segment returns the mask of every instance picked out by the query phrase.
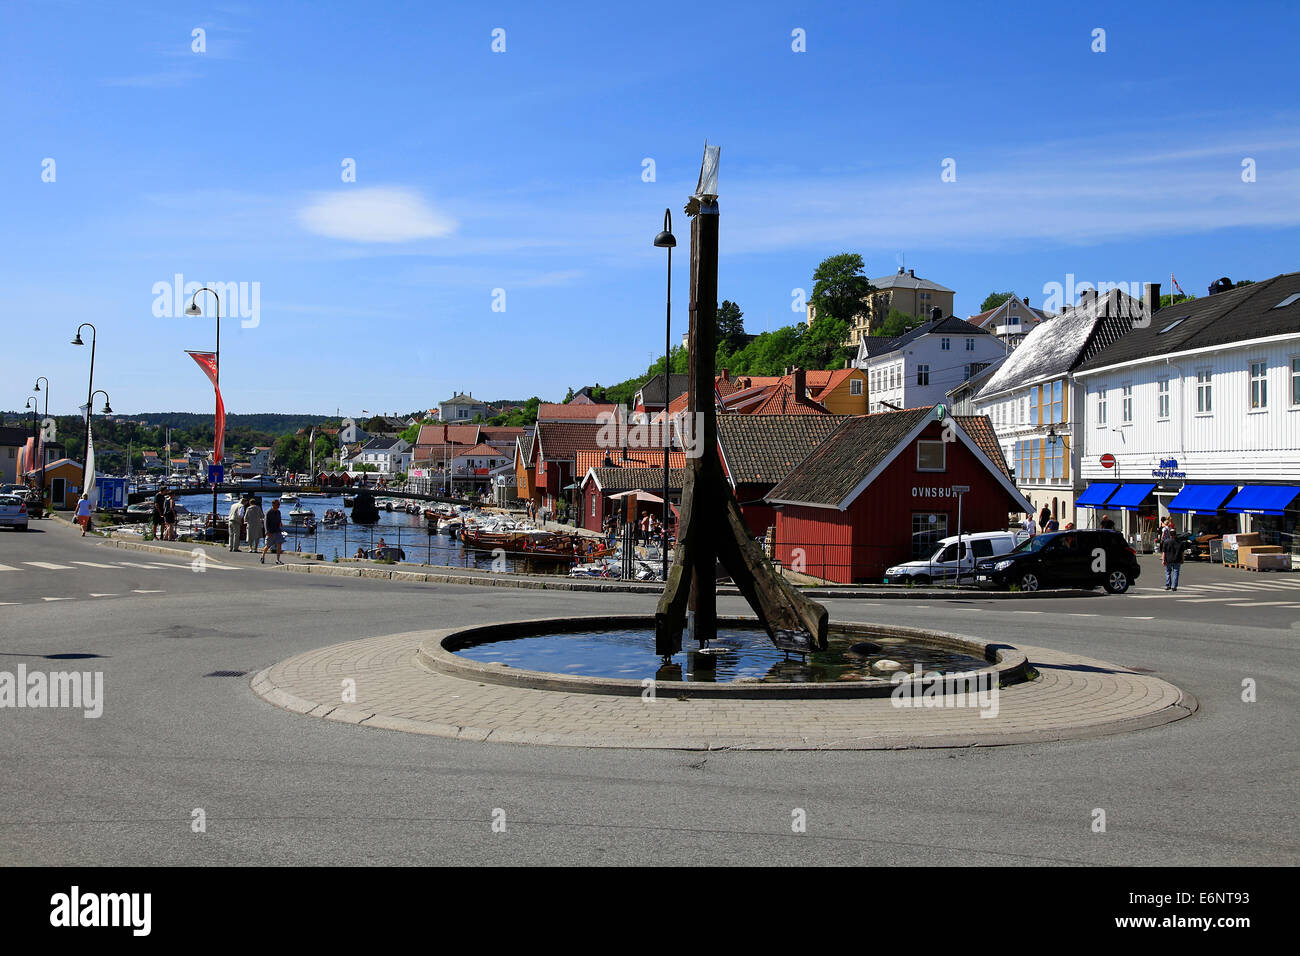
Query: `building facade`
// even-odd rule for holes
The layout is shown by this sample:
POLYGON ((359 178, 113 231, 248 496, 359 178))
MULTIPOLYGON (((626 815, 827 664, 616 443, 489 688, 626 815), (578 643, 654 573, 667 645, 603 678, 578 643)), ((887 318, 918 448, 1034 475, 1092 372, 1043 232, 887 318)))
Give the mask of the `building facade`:
POLYGON ((903 408, 914 408, 942 403, 953 387, 977 374, 990 364, 1004 357, 1006 348, 986 330, 950 315, 946 318, 936 317, 899 337, 888 339, 868 337, 861 340, 855 365, 867 374, 868 410, 872 413, 903 408))

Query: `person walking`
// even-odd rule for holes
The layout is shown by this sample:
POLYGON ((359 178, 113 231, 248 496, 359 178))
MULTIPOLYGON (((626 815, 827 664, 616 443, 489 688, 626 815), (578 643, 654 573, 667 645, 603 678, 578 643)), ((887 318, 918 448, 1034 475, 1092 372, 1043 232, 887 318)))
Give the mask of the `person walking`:
POLYGON ((271 510, 266 513, 266 525, 267 541, 260 558, 260 563, 265 563, 266 554, 273 548, 275 548, 276 564, 285 564, 280 558, 282 544, 285 539, 282 516, 280 509, 281 500, 277 498, 272 503, 271 510))
POLYGON ((168 494, 165 500, 163 513, 164 523, 163 539, 167 541, 176 541, 176 524, 177 520, 176 505, 176 495, 174 491, 168 494))
POLYGON ((1099 525, 1100 528, 1106 530, 1115 530, 1115 524, 1108 514, 1103 513, 1099 525))
POLYGON ((159 538, 160 531, 164 526, 164 515, 166 495, 164 490, 162 488, 154 495, 151 519, 151 536, 155 539, 159 538))
POLYGON ((1159 546, 1165 573, 1165 589, 1177 592, 1183 556, 1183 544, 1173 532, 1172 525, 1166 529, 1167 533, 1162 535, 1159 546))
POLYGON ((1048 506, 1044 505, 1039 515, 1038 523, 1041 530, 1046 531, 1048 524, 1052 517, 1051 512, 1048 506))
POLYGON ((247 538, 251 552, 256 553, 259 549, 264 532, 265 524, 265 516, 262 510, 260 497, 251 497, 248 504, 243 513, 243 519, 247 538))
POLYGON ((86 536, 88 530, 91 530, 91 507, 88 494, 82 493, 77 503, 76 522, 82 526, 82 537, 86 536))
POLYGON ((1021 525, 1022 528, 1029 537, 1033 537, 1036 532, 1036 525, 1034 517, 1032 513, 1027 513, 1024 520, 1021 525))
POLYGON ((1060 526, 1058 520, 1054 516, 1049 518, 1045 530, 1046 532, 1050 533, 1058 531, 1060 526))
POLYGON ((239 544, 243 535, 245 520, 244 516, 246 511, 247 499, 238 499, 232 504, 228 516, 228 547, 230 552, 240 552, 239 544))

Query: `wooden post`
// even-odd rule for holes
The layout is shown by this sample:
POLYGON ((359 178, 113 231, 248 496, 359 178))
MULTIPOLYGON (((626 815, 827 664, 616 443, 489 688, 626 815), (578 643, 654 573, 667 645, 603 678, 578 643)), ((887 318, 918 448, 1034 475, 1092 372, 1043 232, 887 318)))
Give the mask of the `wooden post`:
MULTIPOLYGON (((694 441, 701 454, 688 460, 675 555, 656 614, 656 651, 664 658, 680 651, 687 604, 694 613, 695 636, 702 641, 716 637, 716 564, 719 557, 778 648, 803 651, 826 649, 828 618, 825 608, 797 591, 774 570, 748 532, 732 489, 724 477, 718 452, 714 384, 719 234, 719 211, 715 196, 704 194, 707 170, 718 154, 709 155, 707 146, 700 188, 685 209, 692 220, 691 247, 688 415, 694 441)), ((665 369, 665 422, 670 395, 670 369, 665 369)))

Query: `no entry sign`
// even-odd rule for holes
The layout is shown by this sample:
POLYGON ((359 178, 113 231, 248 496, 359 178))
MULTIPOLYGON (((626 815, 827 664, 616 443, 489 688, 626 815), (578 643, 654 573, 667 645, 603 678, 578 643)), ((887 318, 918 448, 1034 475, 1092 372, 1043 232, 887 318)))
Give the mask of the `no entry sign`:
POLYGON ((1113 454, 1108 453, 1101 456, 1100 462, 1103 467, 1108 469, 1114 467, 1116 463, 1116 460, 1113 454))

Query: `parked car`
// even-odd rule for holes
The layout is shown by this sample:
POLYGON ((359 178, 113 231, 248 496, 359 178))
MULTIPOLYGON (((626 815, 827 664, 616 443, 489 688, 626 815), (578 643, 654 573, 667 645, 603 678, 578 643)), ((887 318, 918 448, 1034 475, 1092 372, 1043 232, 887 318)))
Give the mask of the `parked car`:
POLYGON ((25 494, 6 494, 0 496, 0 526, 5 526, 24 531, 28 531, 28 523, 27 500, 25 494))
POLYGON ((926 559, 908 562, 888 568, 883 579, 885 584, 904 584, 909 582, 922 585, 937 581, 958 581, 973 578, 976 562, 1010 552, 1027 538, 1025 531, 981 532, 941 538, 934 552, 926 559))
POLYGON ((1104 588, 1110 593, 1123 593, 1139 578, 1140 570, 1135 551, 1116 530, 1072 530, 1035 535, 1004 556, 981 562, 976 567, 976 584, 982 587, 1018 587, 1023 591, 1035 591, 1048 587, 1104 588))

